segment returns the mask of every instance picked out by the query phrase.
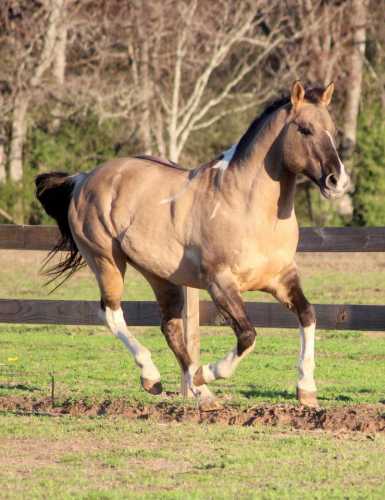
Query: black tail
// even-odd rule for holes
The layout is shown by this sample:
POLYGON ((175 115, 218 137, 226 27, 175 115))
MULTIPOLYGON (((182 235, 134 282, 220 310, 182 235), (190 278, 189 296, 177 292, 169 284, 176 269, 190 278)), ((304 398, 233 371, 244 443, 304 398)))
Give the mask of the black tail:
POLYGON ((36 197, 42 205, 47 214, 56 220, 61 234, 60 240, 49 253, 43 264, 44 273, 52 278, 48 281, 48 285, 58 278, 64 275, 64 279, 51 291, 53 291, 66 281, 74 273, 85 264, 73 238, 68 221, 68 211, 75 183, 74 177, 62 172, 52 172, 39 175, 35 178, 36 192, 36 197), (56 254, 62 251, 67 252, 58 263, 48 267, 48 265, 56 254))

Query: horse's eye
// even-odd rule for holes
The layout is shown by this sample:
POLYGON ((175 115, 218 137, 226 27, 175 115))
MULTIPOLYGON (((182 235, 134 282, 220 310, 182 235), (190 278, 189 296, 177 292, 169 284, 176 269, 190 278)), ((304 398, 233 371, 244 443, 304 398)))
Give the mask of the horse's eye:
POLYGON ((303 135, 307 136, 312 135, 312 132, 308 127, 302 126, 299 125, 298 128, 299 132, 303 135))

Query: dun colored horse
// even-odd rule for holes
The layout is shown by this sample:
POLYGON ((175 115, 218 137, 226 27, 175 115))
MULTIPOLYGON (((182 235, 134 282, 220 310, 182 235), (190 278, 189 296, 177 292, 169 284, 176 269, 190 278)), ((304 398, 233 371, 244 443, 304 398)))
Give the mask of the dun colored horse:
POLYGON ((150 283, 160 307, 162 319, 161 328, 182 369, 190 391, 198 398, 210 398, 211 394, 206 385, 216 379, 230 377, 241 360, 254 349, 256 333, 247 315, 241 293, 250 290, 259 290, 270 293, 299 317, 301 344, 297 396, 301 404, 317 406, 314 364, 315 313, 303 293, 294 260, 298 241, 298 226, 294 209, 294 199, 297 174, 302 173, 315 183, 326 198, 334 198, 343 194, 348 188, 349 180, 334 144, 335 127, 327 109, 335 86, 304 89, 300 82, 294 82, 290 97, 275 101, 253 122, 237 144, 209 163, 192 170, 152 157, 121 158, 109 161, 90 172, 72 175, 56 172, 39 175, 36 179, 37 196, 47 213, 57 221, 63 239, 50 254, 63 249, 71 249, 65 260, 47 271, 54 276, 71 274, 86 262, 95 275, 101 292, 101 314, 112 333, 122 341, 132 354, 141 372, 141 382, 144 389, 153 394, 161 393, 160 374, 148 351, 127 328, 121 308, 124 278, 127 262, 139 271, 150 283), (183 286, 206 289, 222 315, 227 319, 237 337, 237 344, 229 354, 218 362, 202 366, 194 366, 184 343, 182 332, 183 286))

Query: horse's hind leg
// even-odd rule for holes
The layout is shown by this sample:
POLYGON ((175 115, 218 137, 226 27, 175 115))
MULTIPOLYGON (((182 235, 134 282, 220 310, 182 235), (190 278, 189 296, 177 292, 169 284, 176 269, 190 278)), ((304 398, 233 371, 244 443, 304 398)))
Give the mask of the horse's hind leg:
POLYGON ((214 397, 209 389, 204 384, 197 388, 193 383, 193 377, 197 369, 193 363, 189 354, 184 340, 183 331, 183 318, 184 296, 182 287, 152 275, 145 275, 153 289, 160 307, 161 313, 161 329, 170 348, 173 352, 182 370, 186 383, 194 397, 213 400, 214 397))
POLYGON ((120 339, 133 356, 135 361, 141 372, 141 382, 144 389, 151 394, 158 394, 162 392, 162 387, 160 381, 160 373, 152 360, 150 351, 141 344, 128 329, 123 314, 121 307, 121 300, 123 292, 124 280, 124 275, 126 267, 126 263, 124 255, 115 254, 112 259, 103 257, 95 258, 89 263, 95 274, 98 281, 101 293, 101 314, 105 322, 113 334, 120 339))

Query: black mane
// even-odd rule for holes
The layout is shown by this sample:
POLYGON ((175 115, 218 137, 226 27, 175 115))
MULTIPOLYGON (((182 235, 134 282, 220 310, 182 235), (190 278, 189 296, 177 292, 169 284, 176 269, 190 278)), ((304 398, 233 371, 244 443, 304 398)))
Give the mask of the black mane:
MULTIPOLYGON (((233 156, 232 161, 237 162, 241 162, 246 160, 251 156, 256 138, 266 118, 283 106, 289 104, 291 100, 290 96, 285 96, 277 99, 269 104, 257 118, 256 117, 240 140, 233 156)), ((311 103, 318 104, 322 96, 324 89, 320 87, 311 87, 305 89, 305 99, 311 103)))

